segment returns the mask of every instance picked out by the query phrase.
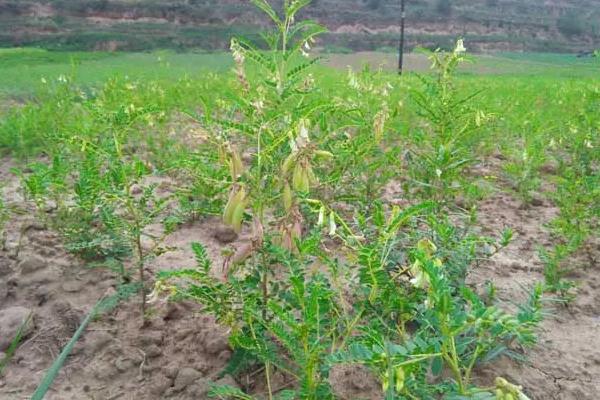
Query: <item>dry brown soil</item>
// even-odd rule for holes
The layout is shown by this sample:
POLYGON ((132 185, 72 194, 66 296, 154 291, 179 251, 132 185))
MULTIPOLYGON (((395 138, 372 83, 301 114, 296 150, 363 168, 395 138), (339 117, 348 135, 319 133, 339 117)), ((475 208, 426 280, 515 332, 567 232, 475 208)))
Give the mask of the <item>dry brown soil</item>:
MULTIPOLYGON (((46 398, 50 400, 102 400, 205 399, 209 381, 214 380, 231 355, 226 333, 209 318, 200 314, 198 305, 160 302, 152 305, 152 317, 147 327, 140 329, 139 302, 136 298, 92 323, 74 350, 46 398)), ((24 208, 17 178, 10 171, 12 160, 4 159, 0 161, 0 180, 5 182, 4 193, 9 203, 23 210, 8 224, 5 249, 0 252, 0 316, 24 309, 32 312, 34 323, 0 381, 0 400, 28 399, 52 362, 98 299, 107 294, 114 293, 117 282, 112 272, 88 268, 65 251, 58 236, 36 220, 32 208, 24 208)), ((477 379, 482 384, 489 384, 497 375, 521 385, 532 400, 596 400, 600 398, 600 301, 599 240, 592 240, 578 255, 571 266, 576 270, 572 277, 580 284, 575 301, 567 307, 549 304, 548 314, 540 329, 538 346, 526 352, 529 361, 521 365, 505 358, 477 370, 477 379)), ((507 226, 515 230, 515 240, 509 247, 472 271, 469 279, 475 287, 490 279, 498 286, 500 299, 508 304, 526 298, 524 289, 542 278, 542 265, 537 255, 537 245, 551 245, 552 241, 544 225, 558 213, 549 200, 543 199, 535 207, 526 208, 508 191, 498 190, 479 204, 479 224, 483 233, 497 232, 507 226)), ((189 243, 196 240, 206 245, 215 260, 222 260, 223 238, 214 234, 222 229, 217 218, 208 218, 181 228, 167 238, 167 244, 175 249, 152 261, 147 272, 195 265, 189 243)), ((377 383, 363 369, 335 369, 331 377, 334 388, 343 399, 381 399, 377 383)), ((243 235, 230 244, 236 247, 249 238, 243 235)), ((481 164, 480 169, 493 168, 494 162, 481 164)), ((245 384, 226 378, 222 379, 231 384, 245 384)), ((288 384, 281 377, 275 386, 288 384)))

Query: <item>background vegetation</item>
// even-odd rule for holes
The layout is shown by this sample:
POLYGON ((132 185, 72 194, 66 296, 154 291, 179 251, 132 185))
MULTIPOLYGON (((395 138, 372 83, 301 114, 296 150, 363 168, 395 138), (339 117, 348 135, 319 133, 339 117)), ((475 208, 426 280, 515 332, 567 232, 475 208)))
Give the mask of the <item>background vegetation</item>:
MULTIPOLYGON (((241 0, 226 1, 208 0, 54 0, 50 1, 18 0, 1 0, 0 5, 0 46, 35 46, 50 49, 73 50, 121 50, 136 51, 161 48, 181 50, 193 48, 208 50, 226 49, 231 35, 255 37, 265 23, 249 2, 241 0)), ((517 50, 571 52, 592 50, 600 41, 600 0, 538 1, 516 0, 491 0, 474 2, 469 0, 410 0, 407 9, 409 46, 450 47, 457 36, 465 36, 473 50, 517 50)), ((388 47, 396 47, 399 13, 399 0, 317 0, 300 15, 315 18, 333 32, 323 37, 322 45, 331 48, 344 48, 354 50, 372 50, 388 47)))

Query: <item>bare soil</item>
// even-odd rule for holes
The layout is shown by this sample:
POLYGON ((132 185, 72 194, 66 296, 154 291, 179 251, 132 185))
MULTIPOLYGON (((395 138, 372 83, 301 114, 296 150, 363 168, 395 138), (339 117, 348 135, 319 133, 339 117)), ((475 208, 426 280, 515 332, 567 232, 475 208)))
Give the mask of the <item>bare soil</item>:
MULTIPOLYGON (((160 302, 152 304, 152 316, 148 325, 141 329, 138 297, 91 323, 74 350, 46 398, 50 400, 101 400, 206 399, 209 381, 223 379, 229 384, 242 385, 247 383, 219 377, 219 373, 231 355, 226 332, 201 313, 197 304, 160 302)), ((22 307, 32 311, 34 323, 0 381, 0 400, 28 399, 52 362, 73 334, 84 317, 101 297, 114 292, 117 282, 111 272, 88 267, 65 251, 58 236, 37 221, 32 209, 24 209, 17 179, 9 172, 13 164, 9 158, 0 161, 0 180, 5 182, 5 198, 13 205, 23 210, 8 223, 5 248, 0 253, 0 319, 6 310, 22 307)), ((548 314, 539 331, 539 345, 527 351, 528 361, 522 364, 505 358, 478 368, 476 379, 482 384, 490 384, 497 375, 523 386, 532 400, 595 400, 600 398, 600 277, 599 269, 600 240, 594 239, 573 260, 573 277, 579 284, 576 300, 570 305, 548 304, 548 314)), ((488 279, 497 285, 500 298, 508 305, 526 298, 525 288, 542 278, 542 265, 537 255, 537 245, 550 245, 553 241, 544 225, 556 215, 557 209, 545 198, 535 207, 526 208, 510 192, 498 190, 479 204, 479 225, 483 234, 490 234, 508 226, 515 230, 515 240, 509 247, 472 271, 470 281, 475 286, 482 286, 488 279)), ((222 250, 225 246, 240 246, 249 238, 243 234, 231 244, 223 243, 219 218, 208 218, 181 228, 167 238, 167 244, 174 249, 154 260, 147 270, 152 274, 160 270, 195 266, 189 244, 195 240, 205 245, 218 266, 223 259, 222 250)), ((366 371, 359 368, 336 368, 331 375, 332 385, 343 399, 382 399, 377 383, 366 371)), ((287 384, 282 377, 274 386, 287 384)), ((482 169, 494 167, 490 164, 482 164, 482 169)))

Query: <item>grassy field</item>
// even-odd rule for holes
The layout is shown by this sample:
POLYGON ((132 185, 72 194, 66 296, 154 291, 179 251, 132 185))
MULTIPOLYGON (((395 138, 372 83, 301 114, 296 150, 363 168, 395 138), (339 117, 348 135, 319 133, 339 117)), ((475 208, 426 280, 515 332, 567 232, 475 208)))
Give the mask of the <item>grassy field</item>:
MULTIPOLYGON (((60 76, 73 74, 76 82, 83 85, 99 85, 109 78, 117 76, 128 76, 134 79, 170 80, 186 77, 195 78, 209 71, 222 72, 229 70, 234 65, 230 55, 226 53, 176 53, 169 51, 146 53, 66 52, 56 52, 30 48, 0 49, 0 95, 30 94, 38 90, 43 79, 51 80, 60 76)), ((471 62, 462 67, 461 71, 466 74, 486 75, 525 76, 534 75, 544 77, 571 78, 595 78, 598 73, 598 61, 593 58, 578 58, 572 55, 526 53, 502 53, 495 55, 473 56, 471 62)), ((393 72, 397 67, 397 55, 392 53, 361 52, 350 54, 324 54, 324 65, 344 70, 348 65, 358 70, 368 63, 374 70, 380 67, 393 72)), ((429 71, 430 62, 424 54, 407 54, 405 67, 406 71, 423 73, 429 71)))
POLYGON ((88 86, 100 85, 108 79, 117 76, 128 76, 134 79, 159 80, 173 80, 187 76, 196 77, 208 71, 222 72, 232 67, 232 61, 229 54, 179 54, 167 51, 148 53, 114 53, 92 52, 54 52, 37 49, 0 49, 0 69, 2 73, 0 80, 0 94, 30 94, 40 88, 42 78, 49 80, 55 79, 62 75, 73 75, 76 82, 88 86))
POLYGON ((595 60, 562 55, 504 54, 470 57, 459 40, 453 51, 408 55, 406 75, 397 76, 392 53, 329 54, 321 63, 311 53, 312 38, 323 30, 309 22, 294 29, 299 2, 286 3, 282 23, 265 2, 256 2, 276 24, 271 52, 263 52, 243 41, 232 41, 232 54, 122 53, 63 53, 29 49, 0 50, 0 90, 4 104, 0 122, 2 197, 0 201, 1 264, 0 273, 11 311, 25 317, 11 321, 7 356, 2 358, 0 393, 29 397, 46 367, 50 373, 32 399, 41 399, 54 379, 54 394, 62 398, 115 398, 125 394, 146 399, 215 397, 221 399, 446 399, 511 400, 559 398, 567 400, 596 399, 600 364, 580 362, 600 346, 597 330, 600 196, 600 64, 595 60), (66 357, 85 328, 75 331, 85 308, 94 329, 70 359, 66 357), (71 368, 67 379, 57 373, 64 362, 85 361, 94 368, 71 368), (38 350, 65 345, 63 354, 54 361, 38 350), (540 338, 545 346, 531 349, 540 338))

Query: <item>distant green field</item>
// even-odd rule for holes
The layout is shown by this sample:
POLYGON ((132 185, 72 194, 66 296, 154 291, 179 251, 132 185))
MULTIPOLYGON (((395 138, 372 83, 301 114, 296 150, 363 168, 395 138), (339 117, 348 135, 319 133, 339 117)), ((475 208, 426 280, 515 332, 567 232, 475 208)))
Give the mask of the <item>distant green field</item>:
POLYGON ((137 79, 167 80, 180 78, 186 76, 192 77, 207 71, 222 71, 228 69, 232 62, 230 56, 225 53, 214 53, 208 54, 192 53, 180 54, 169 52, 135 53, 81 52, 54 52, 37 49, 0 49, 0 96, 9 94, 20 95, 33 92, 42 84, 42 80, 56 79, 61 75, 74 74, 75 81, 84 85, 92 85, 99 84, 114 76, 126 76, 137 79))
MULTIPOLYGON (((461 72, 471 74, 498 75, 544 75, 558 77, 591 77, 600 76, 600 60, 592 57, 584 58, 578 58, 572 54, 515 53, 499 53, 492 55, 473 55, 470 63, 462 67, 461 72)), ((385 70, 395 70, 397 66, 397 54, 390 52, 359 52, 350 54, 335 54, 327 56, 327 64, 339 68, 345 68, 347 64, 359 69, 365 62, 374 67, 382 66, 385 70)), ((405 56, 405 71, 423 72, 430 70, 430 62, 424 54, 412 53, 405 56)))
MULTIPOLYGON (((72 74, 77 82, 84 85, 94 85, 99 84, 114 76, 126 76, 136 79, 173 80, 186 76, 191 77, 198 76, 208 71, 221 72, 229 69, 232 64, 230 55, 226 53, 178 53, 167 51, 161 51, 145 53, 103 52, 58 52, 32 48, 15 48, 13 49, 0 49, 0 96, 13 95, 24 95, 34 92, 42 84, 43 80, 56 79, 61 75, 72 74)), ((525 53, 501 53, 496 55, 488 55, 474 56, 472 63, 463 68, 462 72, 467 74, 502 75, 536 75, 557 76, 570 78, 600 76, 600 60, 593 58, 578 58, 573 55, 525 53)), ((391 71, 397 68, 397 57, 394 53, 372 52, 361 52, 348 54, 325 54, 323 65, 344 69, 350 66, 357 69, 368 63, 373 68, 381 67, 391 71)), ((429 62, 424 54, 409 54, 406 58, 406 71, 425 72, 429 70, 429 62)))

